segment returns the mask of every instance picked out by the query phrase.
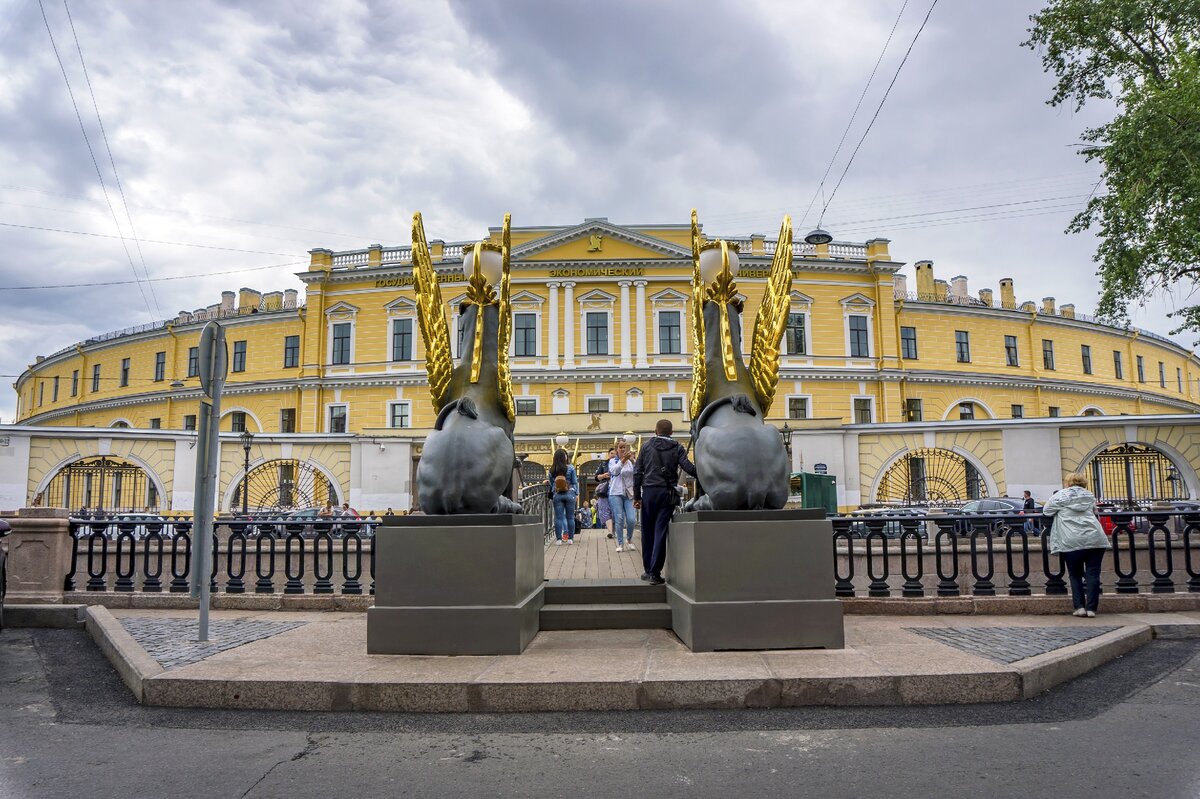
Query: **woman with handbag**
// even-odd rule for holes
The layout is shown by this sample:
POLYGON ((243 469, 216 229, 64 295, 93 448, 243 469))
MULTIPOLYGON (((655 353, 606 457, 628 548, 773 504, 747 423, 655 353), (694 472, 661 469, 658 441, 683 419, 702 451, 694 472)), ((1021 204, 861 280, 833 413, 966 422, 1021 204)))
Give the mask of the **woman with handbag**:
POLYGON ((613 538, 611 509, 608 500, 609 492, 609 482, 608 465, 609 461, 615 454, 615 448, 610 448, 605 459, 597 468, 595 475, 597 485, 594 496, 595 500, 594 505, 596 513, 596 526, 606 528, 608 538, 613 538))
POLYGON ((576 502, 578 494, 578 481, 574 466, 569 463, 566 451, 560 448, 555 453, 550 473, 551 493, 554 507, 556 536, 556 545, 573 544, 576 521, 576 502))
POLYGON ((614 530, 616 537, 616 552, 635 551, 633 540, 637 515, 633 505, 633 479, 635 462, 632 456, 630 445, 622 439, 617 444, 614 457, 610 459, 608 466, 609 480, 609 503, 614 523, 614 530))
POLYGON ((1074 608, 1073 615, 1080 617, 1096 617, 1100 590, 1100 575, 1104 555, 1110 544, 1095 513, 1096 498, 1087 488, 1087 480, 1083 474, 1075 473, 1067 476, 1064 489, 1057 492, 1045 503, 1043 513, 1054 518, 1048 539, 1051 552, 1059 554, 1065 566, 1070 582, 1074 608))

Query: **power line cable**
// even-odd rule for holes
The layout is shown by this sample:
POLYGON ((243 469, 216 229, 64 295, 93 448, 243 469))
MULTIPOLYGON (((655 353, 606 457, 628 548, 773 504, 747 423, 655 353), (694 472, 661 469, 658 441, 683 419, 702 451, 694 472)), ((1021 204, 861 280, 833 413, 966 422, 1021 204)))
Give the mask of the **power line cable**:
POLYGON ((865 85, 852 112, 852 113, 818 186, 801 218, 801 229, 819 194, 823 191, 825 182, 848 135, 880 65, 885 55, 900 21, 907 7, 909 0, 904 1, 865 85))
MULTIPOLYGON (((38 0, 40 10, 56 59, 58 63, 87 148, 98 177, 107 204, 118 233, 122 233, 120 225, 110 199, 106 185, 83 121, 63 62, 57 46, 45 12, 43 0, 38 0)), ((133 260, 124 236, 120 235, 122 245, 135 278, 139 278, 136 266, 133 260)), ((148 314, 153 317, 153 313, 145 291, 139 279, 138 286, 148 314)))
MULTIPOLYGON (((147 243, 197 248, 242 253, 272 255, 294 257, 297 253, 287 253, 268 251, 261 251, 201 244, 166 240, 142 239, 147 243)), ((103 238, 119 238, 124 240, 125 236, 72 230, 4 222, 0 222, 0 226, 6 227, 44 231, 103 238)), ((135 277, 140 279, 135 270, 135 277)))
MULTIPOLYGON (((147 280, 157 282, 203 278, 212 276, 236 274, 295 266, 306 265, 307 261, 290 262, 254 267, 248 267, 210 272, 147 278, 147 280)), ((109 281, 83 282, 79 283, 12 286, 0 286, 0 291, 13 291, 80 288, 126 285, 135 282, 131 280, 114 280, 109 281)))
MULTIPOLYGON (((76 46, 82 69, 111 166, 114 178, 125 212, 131 236, 134 242, 145 277, 149 279, 150 275, 135 228, 111 148, 82 50, 73 21, 67 0, 63 0, 64 6, 76 46)), ((163 316, 152 283, 147 283, 157 316, 163 316)))
POLYGON ((824 201, 821 215, 816 226, 820 227, 825 212, 833 200, 863 143, 869 134, 878 118, 887 99, 911 53, 939 0, 933 0, 925 17, 913 38, 892 79, 867 127, 847 162, 840 177, 829 197, 824 201))

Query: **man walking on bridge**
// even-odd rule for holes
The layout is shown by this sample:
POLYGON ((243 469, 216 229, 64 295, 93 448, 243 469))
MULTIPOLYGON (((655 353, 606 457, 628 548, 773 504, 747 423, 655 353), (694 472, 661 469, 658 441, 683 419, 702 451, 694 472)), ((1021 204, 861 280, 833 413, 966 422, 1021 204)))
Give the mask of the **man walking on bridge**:
POLYGON ((641 578, 653 585, 665 583, 661 575, 665 560, 669 525, 679 498, 676 486, 680 467, 691 476, 696 477, 695 467, 688 459, 684 447, 672 439, 673 426, 670 420, 663 419, 656 423, 655 436, 639 450, 634 471, 634 508, 642 510, 643 560, 645 571, 641 578))

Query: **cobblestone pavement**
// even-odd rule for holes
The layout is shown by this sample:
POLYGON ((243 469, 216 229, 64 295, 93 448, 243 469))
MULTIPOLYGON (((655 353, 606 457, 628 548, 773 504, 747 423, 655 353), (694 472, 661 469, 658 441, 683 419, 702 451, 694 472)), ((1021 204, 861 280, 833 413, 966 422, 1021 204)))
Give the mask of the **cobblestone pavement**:
POLYGON ((1008 664, 1088 640, 1121 628, 1114 626, 1100 627, 974 627, 952 628, 905 628, 910 631, 936 641, 999 663, 1008 664))
POLYGON ((193 619, 134 617, 125 617, 120 619, 122 625, 146 651, 167 670, 195 663, 220 652, 304 626, 304 622, 282 622, 251 620, 211 620, 209 627, 210 640, 202 643, 196 640, 198 633, 198 622, 193 619))

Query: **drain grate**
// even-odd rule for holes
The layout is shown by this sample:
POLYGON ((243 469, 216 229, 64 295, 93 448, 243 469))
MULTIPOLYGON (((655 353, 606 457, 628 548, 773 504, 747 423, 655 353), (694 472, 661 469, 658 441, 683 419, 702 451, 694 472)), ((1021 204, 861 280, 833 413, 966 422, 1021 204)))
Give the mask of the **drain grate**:
POLYGON ((953 628, 904 628, 909 631, 958 649, 1000 663, 1007 664, 1082 642, 1119 629, 1115 626, 1089 627, 975 627, 953 628))

